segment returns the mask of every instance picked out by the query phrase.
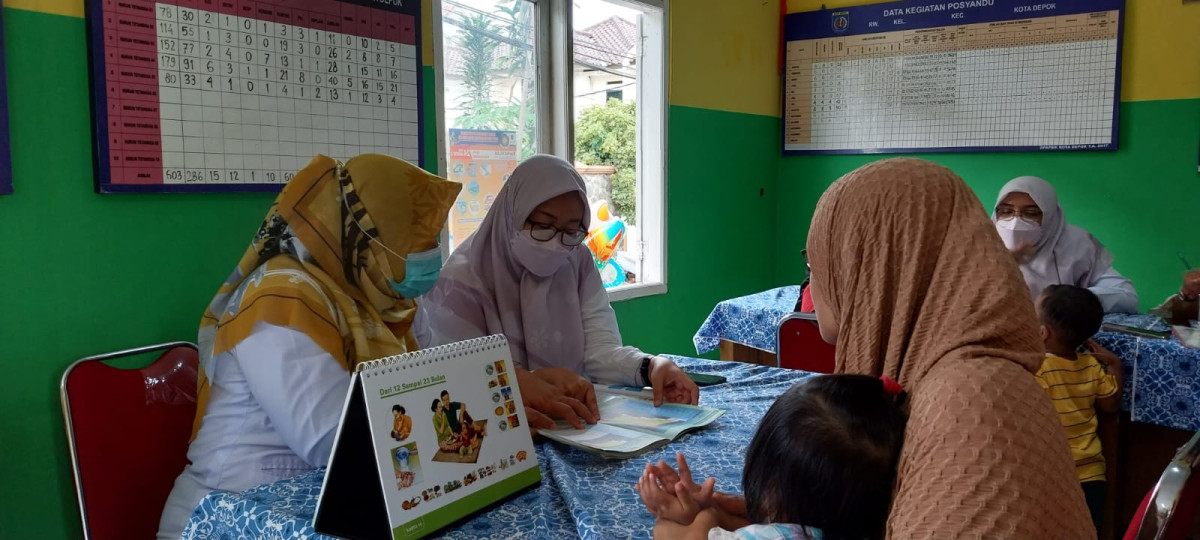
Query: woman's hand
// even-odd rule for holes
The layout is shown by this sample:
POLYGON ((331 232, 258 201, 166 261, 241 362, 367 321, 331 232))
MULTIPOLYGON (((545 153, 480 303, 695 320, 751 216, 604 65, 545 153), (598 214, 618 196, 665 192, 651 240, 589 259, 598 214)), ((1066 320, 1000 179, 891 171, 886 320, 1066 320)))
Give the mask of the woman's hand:
POLYGON ((1200 295, 1200 269, 1194 269, 1185 273, 1180 292, 1185 297, 1194 299, 1200 295))
POLYGON ((516 368, 518 386, 525 405, 527 417, 531 428, 544 429, 552 429, 556 426, 553 418, 563 418, 577 429, 582 429, 585 422, 595 424, 599 418, 594 388, 589 382, 573 372, 560 368, 545 368, 533 372, 516 368))
POLYGON ((660 406, 664 401, 694 405, 698 404, 699 390, 695 382, 690 379, 685 372, 669 359, 661 357, 654 357, 651 361, 649 376, 653 392, 653 401, 655 406, 660 406))
POLYGON ((1172 325, 1186 325, 1190 319, 1200 316, 1200 299, 1192 296, 1193 300, 1186 300, 1181 296, 1188 293, 1181 289, 1181 294, 1175 294, 1166 299, 1164 303, 1150 311, 1151 314, 1156 315, 1162 318, 1172 325))
POLYGON ((558 367, 538 369, 532 374, 554 386, 569 396, 585 404, 593 419, 588 422, 594 423, 599 420, 598 405, 594 386, 590 381, 571 370, 558 367))

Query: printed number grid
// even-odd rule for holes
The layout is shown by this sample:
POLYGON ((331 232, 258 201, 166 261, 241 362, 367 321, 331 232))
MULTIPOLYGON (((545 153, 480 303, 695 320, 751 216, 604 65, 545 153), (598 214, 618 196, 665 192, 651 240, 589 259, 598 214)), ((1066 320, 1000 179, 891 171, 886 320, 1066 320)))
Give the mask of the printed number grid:
POLYGON ((362 36, 364 25, 382 26, 385 12, 376 10, 375 20, 360 20, 357 34, 328 30, 322 18, 339 16, 335 13, 295 12, 288 17, 294 24, 161 3, 155 3, 158 60, 163 183, 284 184, 318 152, 342 159, 367 152, 387 153, 417 163, 419 146, 416 45, 362 36))
POLYGON ((1032 147, 1047 148, 1083 148, 1108 146, 1112 141, 1117 57, 1117 11, 1086 15, 1054 17, 1021 24, 985 24, 929 30, 911 31, 790 42, 786 101, 785 150, 840 150, 1032 147))

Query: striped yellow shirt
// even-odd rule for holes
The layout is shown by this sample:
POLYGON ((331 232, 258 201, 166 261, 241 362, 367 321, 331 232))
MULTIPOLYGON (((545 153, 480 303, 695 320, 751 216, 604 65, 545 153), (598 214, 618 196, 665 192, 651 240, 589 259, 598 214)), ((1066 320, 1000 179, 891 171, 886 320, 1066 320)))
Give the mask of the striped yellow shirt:
POLYGON ((1047 354, 1036 376, 1039 383, 1047 392, 1065 429, 1075 463, 1080 482, 1105 480, 1105 461, 1101 451, 1101 444, 1097 434, 1097 412, 1095 406, 1096 399, 1110 397, 1118 392, 1115 377, 1107 372, 1093 356, 1088 354, 1079 354, 1074 361, 1051 354, 1047 354))

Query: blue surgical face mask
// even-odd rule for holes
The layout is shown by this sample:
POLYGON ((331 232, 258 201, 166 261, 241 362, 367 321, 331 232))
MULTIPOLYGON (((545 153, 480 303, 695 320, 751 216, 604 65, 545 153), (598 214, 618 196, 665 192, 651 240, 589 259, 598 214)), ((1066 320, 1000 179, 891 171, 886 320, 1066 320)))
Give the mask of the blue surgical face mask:
POLYGON ((405 258, 405 278, 399 282, 389 279, 389 283, 398 294, 407 299, 413 299, 428 293, 434 286, 439 276, 442 265, 442 256, 440 247, 417 253, 411 253, 405 258))
POLYGON ((377 238, 367 233, 367 229, 354 217, 344 197, 338 196, 351 219, 363 234, 393 256, 405 261, 405 278, 399 282, 388 278, 389 285, 400 295, 406 299, 414 299, 428 293, 434 286, 439 276, 442 263, 440 246, 418 253, 411 253, 406 257, 395 252, 377 238))

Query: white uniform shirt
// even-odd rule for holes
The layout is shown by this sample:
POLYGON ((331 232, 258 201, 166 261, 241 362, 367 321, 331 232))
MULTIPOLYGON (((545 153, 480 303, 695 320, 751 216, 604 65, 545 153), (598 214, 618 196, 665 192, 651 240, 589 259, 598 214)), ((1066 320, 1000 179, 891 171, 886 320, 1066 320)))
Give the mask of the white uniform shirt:
POLYGON ((208 406, 200 430, 188 451, 189 464, 178 478, 165 506, 160 523, 158 539, 178 539, 191 514, 206 494, 217 489, 235 492, 298 475, 327 465, 351 377, 343 365, 306 335, 294 329, 258 322, 247 337, 231 350, 214 357, 208 406))
POLYGON ((1132 282, 1110 266, 1106 271, 1093 279, 1086 287, 1099 298, 1106 313, 1137 313, 1139 309, 1139 299, 1132 282))

